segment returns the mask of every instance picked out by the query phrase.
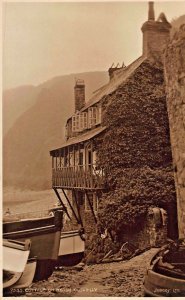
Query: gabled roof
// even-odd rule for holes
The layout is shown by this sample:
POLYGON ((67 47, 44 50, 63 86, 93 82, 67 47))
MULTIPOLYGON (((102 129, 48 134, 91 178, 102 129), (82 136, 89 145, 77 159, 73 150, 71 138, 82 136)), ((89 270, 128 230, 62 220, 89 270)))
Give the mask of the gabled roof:
MULTIPOLYGON (((114 76, 113 77, 109 82, 109 83, 97 90, 93 96, 80 111, 81 113, 89 107, 92 106, 100 101, 104 96, 108 95, 114 91, 133 74, 136 69, 146 60, 146 56, 141 56, 128 66, 127 67, 114 72, 114 76)), ((104 130, 105 130, 105 127, 98 127, 76 137, 69 138, 65 143, 61 145, 61 147, 50 151, 50 155, 60 151, 62 148, 89 140, 100 133, 104 130)))
POLYGON ((76 137, 71 138, 66 141, 66 142, 61 145, 61 147, 50 151, 50 155, 54 154, 54 153, 58 152, 64 148, 68 146, 84 142, 91 139, 92 138, 96 136, 102 132, 106 129, 105 125, 104 127, 99 127, 91 130, 87 132, 76 137))
POLYGON ((110 80, 108 84, 105 85, 96 92, 93 96, 86 104, 81 110, 82 111, 95 104, 101 100, 102 98, 103 97, 111 93, 117 89, 120 84, 121 84, 132 75, 132 74, 140 65, 146 58, 146 57, 141 56, 127 67, 114 72, 114 77, 110 80))
MULTIPOLYGON (((133 73, 146 59, 146 57, 145 56, 141 56, 132 63, 126 67, 117 71, 114 72, 114 76, 107 84, 103 86, 95 92, 91 99, 90 99, 80 111, 81 112, 82 112, 91 106, 92 106, 100 101, 104 96, 108 95, 117 89, 120 84, 121 84, 129 78, 133 73)), ((69 120, 72 116, 71 117, 67 119, 69 120)))

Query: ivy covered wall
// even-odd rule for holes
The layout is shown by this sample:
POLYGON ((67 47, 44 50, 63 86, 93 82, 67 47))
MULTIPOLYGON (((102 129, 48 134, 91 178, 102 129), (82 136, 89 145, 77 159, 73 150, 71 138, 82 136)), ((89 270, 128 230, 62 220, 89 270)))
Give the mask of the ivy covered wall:
POLYGON ((177 237, 176 211, 176 201, 172 163, 171 148, 169 134, 169 125, 166 104, 165 85, 162 65, 158 65, 146 60, 134 72, 127 81, 118 87, 116 91, 104 98, 103 103, 105 109, 104 116, 103 125, 107 126, 107 131, 101 138, 97 139, 96 144, 99 159, 97 164, 105 169, 108 183, 110 190, 102 196, 99 209, 99 228, 106 228, 121 240, 124 232, 130 230, 136 231, 143 223, 146 215, 147 209, 155 206, 162 207, 167 210, 169 219, 168 236, 172 238, 177 237))

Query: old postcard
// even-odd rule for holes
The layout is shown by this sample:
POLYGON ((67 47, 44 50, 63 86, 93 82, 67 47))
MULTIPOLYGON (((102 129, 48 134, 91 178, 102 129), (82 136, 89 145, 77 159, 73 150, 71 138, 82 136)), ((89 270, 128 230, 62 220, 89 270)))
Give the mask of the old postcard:
POLYGON ((89 1, 75 2, 15 2, 3 1, 3 10, 3 102, 3 274, 2 297, 134 297, 155 296, 174 297, 185 296, 185 85, 185 10, 184 1, 164 2, 141 2, 121 1, 95 2, 89 1))

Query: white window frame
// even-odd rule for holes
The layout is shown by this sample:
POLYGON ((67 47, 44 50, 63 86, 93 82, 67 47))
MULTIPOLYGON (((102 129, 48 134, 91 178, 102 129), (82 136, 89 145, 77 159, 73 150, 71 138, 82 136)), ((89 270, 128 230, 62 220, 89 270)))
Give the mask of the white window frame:
POLYGON ((81 114, 80 112, 79 121, 79 127, 80 131, 84 131, 82 130, 87 129, 87 112, 82 112, 81 114))
POLYGON ((98 107, 97 105, 96 117, 97 115, 96 120, 96 125, 101 124, 102 110, 102 108, 100 104, 98 107))
POLYGON ((95 107, 89 107, 88 110, 88 128, 90 128, 96 125, 97 112, 97 108, 95 107))
POLYGON ((96 125, 101 124, 101 114, 102 110, 101 105, 96 106, 90 107, 88 109, 88 128, 90 128, 96 125))
POLYGON ((72 116, 72 131, 75 132, 80 132, 84 130, 85 129, 87 129, 87 112, 81 112, 83 113, 78 113, 72 116))

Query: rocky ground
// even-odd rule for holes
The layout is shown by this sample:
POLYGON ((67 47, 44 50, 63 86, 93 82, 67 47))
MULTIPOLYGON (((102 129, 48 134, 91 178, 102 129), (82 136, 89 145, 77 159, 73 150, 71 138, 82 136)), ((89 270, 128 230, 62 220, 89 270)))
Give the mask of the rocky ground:
MULTIPOLYGON (((146 271, 146 267, 156 249, 152 249, 127 261, 123 261, 85 266, 81 265, 71 268, 61 268, 60 270, 56 270, 48 280, 33 283, 31 287, 26 290, 26 297, 68 297, 72 296, 76 297, 109 296, 120 296, 124 297, 129 296, 143 296, 143 283, 144 275, 146 271)), ((29 212, 33 211, 36 206, 41 212, 45 208, 45 204, 47 201, 48 206, 56 204, 56 200, 50 191, 32 192, 34 191, 27 192, 8 190, 4 196, 4 202, 3 209, 11 208, 10 209, 12 213, 29 212)))
POLYGON ((63 268, 56 270, 48 280, 34 283, 32 285, 26 292, 26 297, 69 297, 73 296, 78 297, 96 297, 100 296, 104 297, 119 296, 125 297, 142 296, 144 295, 143 286, 143 281, 147 266, 151 258, 156 251, 156 249, 151 249, 129 260, 125 261, 91 265, 88 266, 81 264, 75 267, 67 268, 63 268))

